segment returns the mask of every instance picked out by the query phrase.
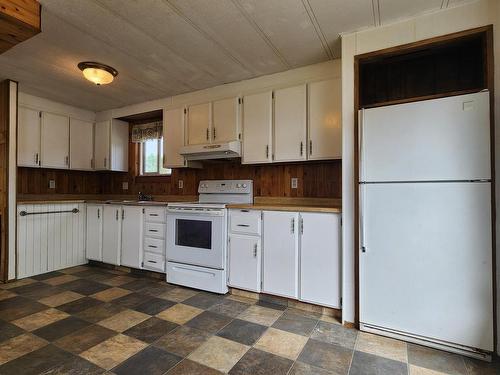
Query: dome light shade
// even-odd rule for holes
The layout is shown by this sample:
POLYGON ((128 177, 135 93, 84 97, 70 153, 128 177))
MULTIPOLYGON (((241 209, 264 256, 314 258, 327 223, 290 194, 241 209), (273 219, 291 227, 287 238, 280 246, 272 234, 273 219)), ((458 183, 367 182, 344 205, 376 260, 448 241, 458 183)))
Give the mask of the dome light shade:
POLYGON ((117 70, 107 65, 95 62, 82 62, 78 64, 78 67, 82 72, 85 78, 90 81, 97 85, 103 85, 111 83, 118 74, 117 70))

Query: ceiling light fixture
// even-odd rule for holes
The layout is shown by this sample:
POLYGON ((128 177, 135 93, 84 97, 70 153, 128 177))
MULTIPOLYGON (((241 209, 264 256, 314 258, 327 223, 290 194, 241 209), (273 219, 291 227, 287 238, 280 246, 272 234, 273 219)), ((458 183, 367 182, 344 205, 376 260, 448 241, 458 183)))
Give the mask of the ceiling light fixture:
POLYGON ((97 85, 103 85, 111 83, 118 74, 117 70, 107 65, 96 62, 79 62, 78 67, 82 72, 85 78, 90 81, 97 85))

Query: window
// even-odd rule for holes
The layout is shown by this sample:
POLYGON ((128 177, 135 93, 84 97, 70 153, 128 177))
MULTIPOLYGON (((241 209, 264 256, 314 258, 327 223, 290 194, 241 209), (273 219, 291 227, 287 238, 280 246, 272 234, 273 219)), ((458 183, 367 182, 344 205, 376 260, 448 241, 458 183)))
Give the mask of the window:
POLYGON ((172 171, 171 169, 163 167, 163 137, 157 139, 150 139, 145 141, 140 144, 141 166, 140 171, 140 175, 146 176, 157 175, 171 175, 172 171))

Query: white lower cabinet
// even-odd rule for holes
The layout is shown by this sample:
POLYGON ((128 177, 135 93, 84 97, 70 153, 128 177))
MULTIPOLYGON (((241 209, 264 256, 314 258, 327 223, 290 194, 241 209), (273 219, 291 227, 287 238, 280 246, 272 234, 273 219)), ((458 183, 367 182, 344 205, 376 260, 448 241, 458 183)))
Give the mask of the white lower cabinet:
POLYGON ((121 226, 122 222, 121 217, 121 206, 113 205, 105 205, 103 208, 103 239, 102 262, 120 266, 121 234, 121 226))
POLYGON ((237 234, 230 234, 229 237, 229 286, 256 292, 261 292, 261 242, 260 237, 237 234))
POLYGON ((86 226, 86 258, 90 260, 102 261, 102 249, 103 221, 102 217, 103 213, 103 205, 87 205, 86 226))
POLYGON ((165 266, 166 262, 165 258, 166 248, 166 209, 163 207, 148 207, 143 209, 144 215, 144 224, 145 230, 143 238, 143 259, 142 266, 143 268, 158 272, 165 272, 165 266))
POLYGON ((123 206, 121 214, 122 223, 121 226, 121 265, 136 268, 141 268, 142 264, 142 246, 143 224, 143 208, 138 206, 123 206))

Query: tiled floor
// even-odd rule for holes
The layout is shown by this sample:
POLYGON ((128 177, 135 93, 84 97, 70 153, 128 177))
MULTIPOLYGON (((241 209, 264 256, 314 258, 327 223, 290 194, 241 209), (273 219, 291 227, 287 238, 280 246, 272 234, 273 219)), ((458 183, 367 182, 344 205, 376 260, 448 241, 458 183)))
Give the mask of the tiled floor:
POLYGON ((130 374, 270 374, 275 375, 378 374, 382 375, 401 374, 423 375, 450 374, 500 374, 500 364, 490 364, 345 328, 326 317, 234 296, 221 296, 179 287, 157 280, 94 267, 81 266, 12 283, 0 285, 0 374, 130 374))

